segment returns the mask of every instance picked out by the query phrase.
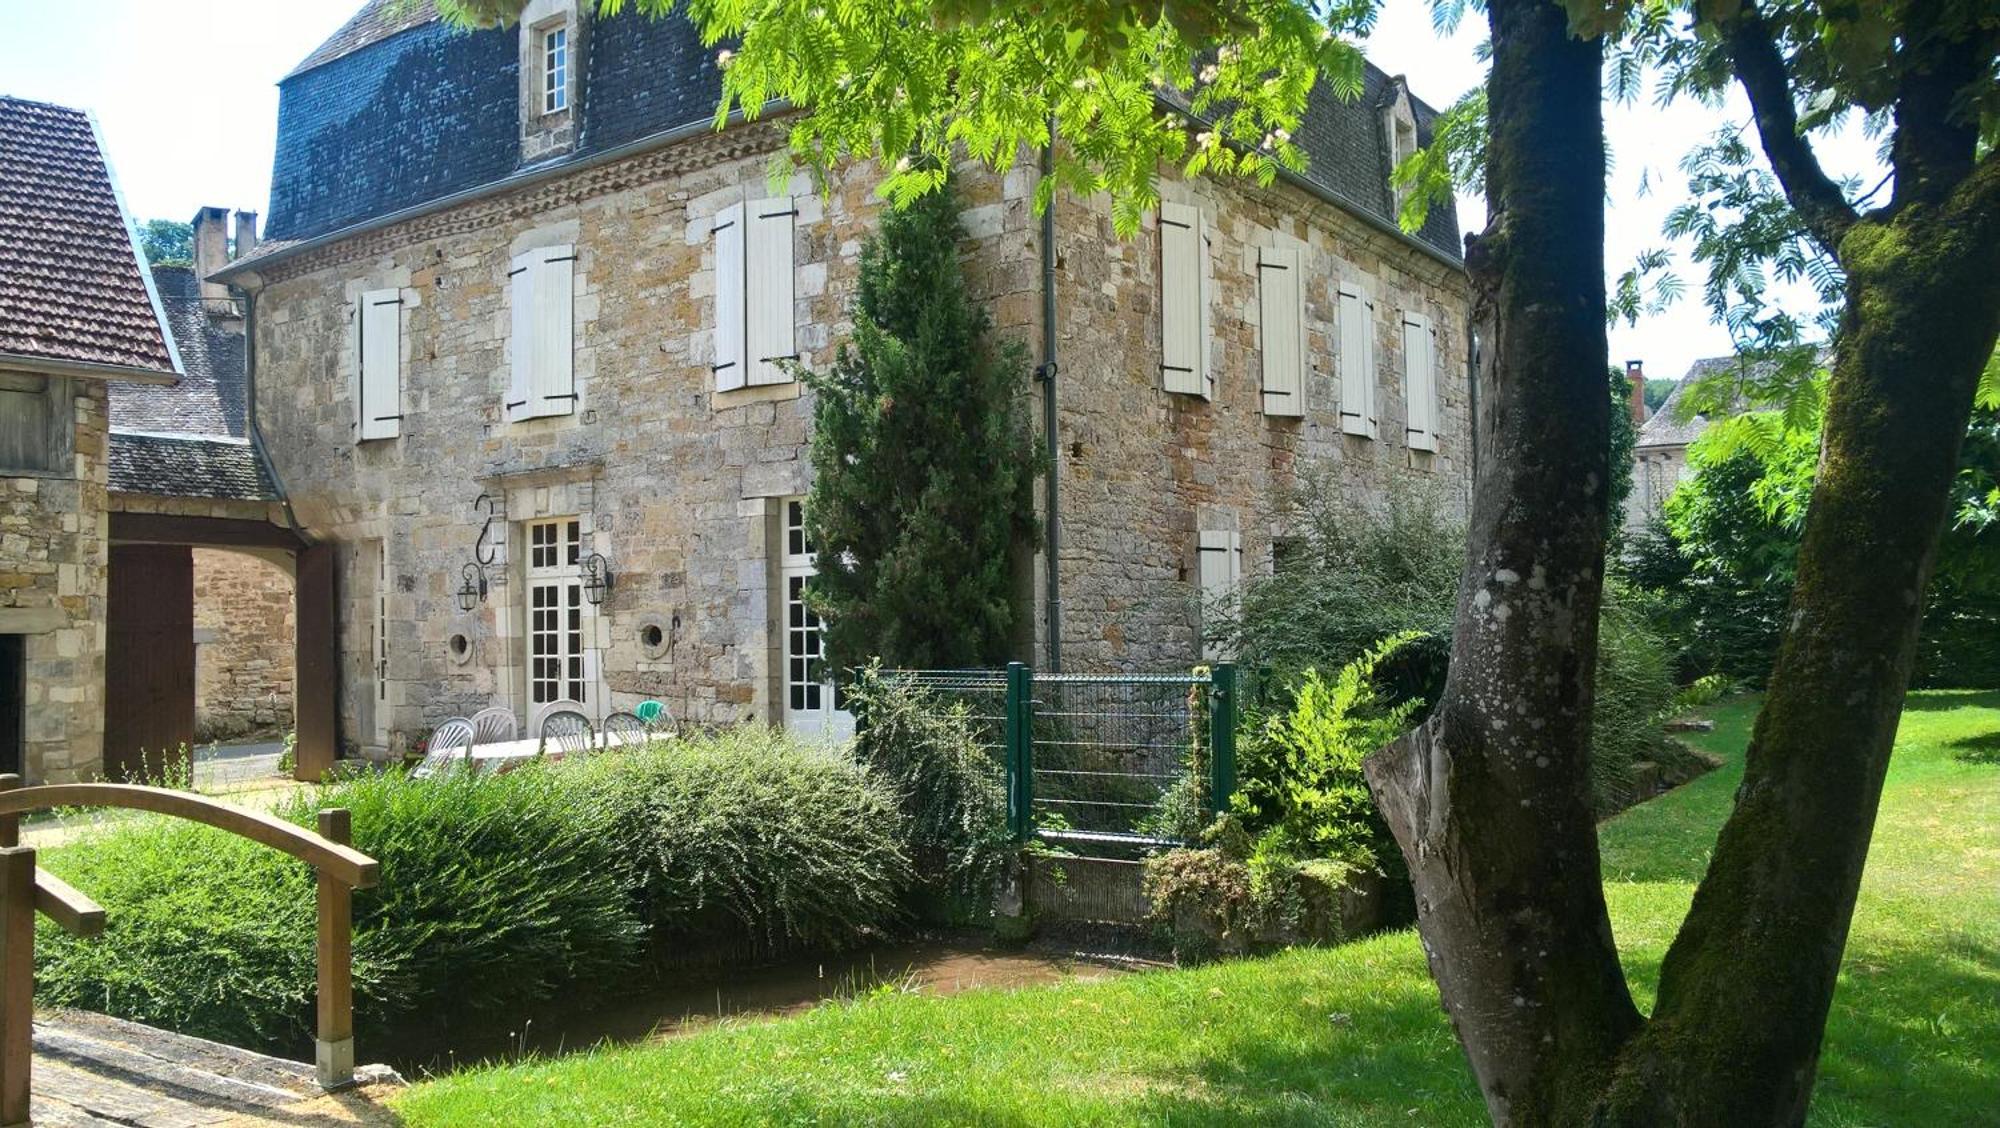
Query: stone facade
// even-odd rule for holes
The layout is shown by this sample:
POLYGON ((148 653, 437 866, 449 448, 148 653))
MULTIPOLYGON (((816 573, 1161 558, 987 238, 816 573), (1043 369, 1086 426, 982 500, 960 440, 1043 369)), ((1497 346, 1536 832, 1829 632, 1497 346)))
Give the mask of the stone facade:
POLYGON ((22 773, 32 781, 71 782, 94 776, 101 764, 104 716, 105 629, 108 558, 105 455, 108 429, 105 384, 102 380, 49 378, 65 388, 74 409, 73 467, 65 472, 32 475, 0 471, 0 633, 22 635, 23 679, 22 773))
POLYGON ((202 740, 223 740, 252 735, 279 735, 292 726, 295 610, 292 577, 284 565, 241 552, 196 547, 193 551, 194 621, 196 636, 196 736, 202 740))
MULTIPOLYGON (((575 519, 583 554, 602 553, 616 578, 608 600, 579 611, 592 713, 655 698, 691 721, 783 720, 781 597, 786 499, 806 492, 811 399, 797 383, 714 391, 715 216, 731 203, 767 196, 766 163, 781 134, 764 125, 732 128, 314 247, 257 269, 258 416, 297 515, 311 535, 342 546, 344 734, 349 748, 393 748, 444 718, 503 702, 528 718, 523 572, 531 522, 575 519), (522 252, 573 246, 575 406, 571 415, 507 423, 510 262, 522 252), (403 296, 401 435, 358 444, 353 437, 351 306, 362 293, 391 289, 403 296), (457 596, 471 561, 483 562, 487 593, 464 613, 457 596)), ((1314 467, 1337 474, 1357 496, 1376 498, 1403 482, 1433 485, 1462 504, 1467 472, 1463 272, 1295 187, 1168 182, 1168 199, 1200 206, 1212 224, 1214 402, 1160 391, 1159 246, 1151 225, 1131 242, 1113 236, 1108 202, 1064 197, 1057 202, 1065 646, 1068 669, 1177 669, 1198 658, 1194 552, 1200 529, 1238 531, 1248 560, 1268 562, 1278 496, 1314 467), (1306 253, 1309 372, 1305 419, 1268 418, 1259 410, 1256 248, 1290 246, 1306 253), (1382 440, 1341 435, 1332 363, 1334 279, 1364 280, 1375 299, 1382 440), (1438 327, 1439 452, 1412 452, 1402 443, 1399 311, 1420 308, 1438 327)), ((873 168, 849 167, 823 195, 794 182, 796 334, 801 363, 823 368, 849 330, 860 249, 878 208, 873 168)), ((1030 168, 999 175, 967 167, 958 182, 972 292, 993 309, 998 330, 1032 344, 1040 338, 1040 240, 1030 168)), ((1040 652, 1040 592, 1031 608, 1040 652)))

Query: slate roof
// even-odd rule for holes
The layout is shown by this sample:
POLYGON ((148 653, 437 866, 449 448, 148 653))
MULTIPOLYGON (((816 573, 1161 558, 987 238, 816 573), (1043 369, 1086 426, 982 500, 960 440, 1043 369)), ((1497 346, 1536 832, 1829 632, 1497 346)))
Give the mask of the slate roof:
POLYGON ((121 382, 110 387, 109 414, 112 431, 141 431, 242 439, 246 434, 244 334, 220 326, 201 300, 200 285, 190 268, 158 265, 152 269, 155 286, 170 325, 186 371, 180 381, 174 385, 121 382))
MULTIPOLYGON (((279 126, 265 244, 244 262, 282 252, 287 246, 499 180, 520 169, 517 29, 456 30, 439 20, 429 0, 369 0, 363 9, 280 83, 279 126)), ((682 15, 651 21, 628 6, 617 15, 593 22, 584 71, 577 147, 548 166, 577 162, 617 146, 712 118, 720 91, 713 54, 682 15)), ((1381 222, 1396 221, 1380 107, 1393 92, 1390 77, 1370 65, 1359 101, 1342 103, 1324 83, 1315 88, 1296 138, 1310 158, 1309 179, 1381 222)), ((1453 262, 1462 256, 1455 214, 1447 208, 1436 210, 1418 238, 1453 262)), ((1427 141, 1436 112, 1412 98, 1420 139, 1427 141)))
POLYGON ((109 489, 114 492, 163 496, 259 501, 277 500, 279 495, 254 447, 246 440, 217 437, 114 432, 109 449, 109 489))
POLYGON ((0 353, 64 362, 111 366, 148 374, 173 376, 178 370, 173 345, 141 268, 132 230, 90 118, 82 110, 0 96, 0 353))
MULTIPOLYGON (((1697 359, 1657 409, 1641 427, 1636 442, 1636 448, 1685 447, 1699 437, 1711 422, 1707 415, 1695 415, 1684 421, 1677 418, 1683 393, 1705 379, 1720 373, 1741 371, 1747 379, 1754 380, 1768 375, 1777 361, 1767 359, 1751 360, 1732 355, 1697 359)), ((1729 414, 1737 414, 1762 405, 1752 404, 1739 388, 1729 414)), ((1819 364, 1830 364, 1831 354, 1822 349, 1818 355, 1819 364)))

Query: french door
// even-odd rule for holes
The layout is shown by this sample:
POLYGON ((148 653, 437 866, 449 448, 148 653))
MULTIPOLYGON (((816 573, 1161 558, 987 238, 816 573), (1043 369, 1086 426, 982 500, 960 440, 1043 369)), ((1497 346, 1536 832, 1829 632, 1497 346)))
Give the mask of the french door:
POLYGON ((821 620, 804 600, 805 582, 816 573, 816 555, 803 527, 803 499, 793 497, 783 503, 783 555, 779 572, 783 641, 783 717, 785 728, 801 735, 843 740, 852 735, 854 728, 853 716, 841 707, 840 694, 824 662, 821 620))

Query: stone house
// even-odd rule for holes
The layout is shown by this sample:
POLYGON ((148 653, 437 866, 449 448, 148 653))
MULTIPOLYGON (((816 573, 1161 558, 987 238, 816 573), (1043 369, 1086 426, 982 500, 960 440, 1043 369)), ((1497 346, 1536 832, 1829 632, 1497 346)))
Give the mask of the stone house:
POLYGON ((55 783, 87 778, 100 767, 107 710, 106 673, 109 554, 107 478, 108 384, 173 382, 183 368, 92 120, 83 111, 0 96, 0 769, 55 783))
MULTIPOLYGON (((393 750, 444 718, 503 702, 529 723, 556 701, 575 700, 594 716, 653 697, 695 723, 757 719, 817 732, 843 724, 817 663, 817 623, 798 596, 816 561, 800 527, 812 399, 776 360, 825 366, 848 331, 860 249, 877 216, 876 169, 852 164, 821 193, 800 177, 774 193, 766 173, 784 132, 768 121, 713 128, 717 65, 686 24, 560 0, 530 0, 517 27, 459 33, 435 21, 430 5, 374 0, 281 82, 278 138, 266 239, 208 278, 245 294, 257 415, 299 528, 337 554, 341 740, 351 750, 393 750)), ((1467 286, 1449 211, 1412 237, 1396 228, 1389 167, 1426 136, 1434 115, 1398 80, 1372 69, 1356 104, 1319 90, 1299 134, 1312 168, 1268 186, 1162 177, 1163 204, 1132 241, 1114 236, 1108 200, 1059 195, 1046 229, 1034 212, 1032 159, 1001 176, 968 166, 959 178, 966 267, 1001 332, 1038 346, 1046 375, 1022 392, 1052 406, 1058 535, 1023 577, 1023 657, 1076 670, 1175 670, 1201 658, 1200 602, 1270 564, 1286 491, 1310 474, 1332 474, 1359 499, 1424 487, 1462 508, 1469 477, 1467 286)))

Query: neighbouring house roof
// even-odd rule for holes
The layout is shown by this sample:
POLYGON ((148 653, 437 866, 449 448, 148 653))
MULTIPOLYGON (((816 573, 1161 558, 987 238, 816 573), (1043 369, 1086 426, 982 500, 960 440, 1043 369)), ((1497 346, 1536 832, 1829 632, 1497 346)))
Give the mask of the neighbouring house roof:
POLYGON ((279 494, 254 447, 246 440, 212 436, 118 432, 113 434, 108 461, 109 487, 113 492, 162 496, 258 501, 278 501, 279 494))
MULTIPOLYGON (((1688 446, 1701 436, 1710 423, 1708 415, 1696 414, 1684 420, 1679 418, 1683 395, 1700 382, 1721 373, 1739 373, 1747 380, 1756 380, 1770 375, 1778 360, 1754 359, 1731 355, 1698 359, 1694 361, 1660 406, 1641 427, 1635 445, 1638 450, 1688 446)), ((1732 415, 1749 410, 1754 406, 1739 387, 1730 411, 1732 415)), ((1820 364, 1830 363, 1830 353, 1822 349, 1817 356, 1820 364)))
POLYGON ((0 96, 0 355, 106 370, 106 374, 172 378, 180 372, 173 339, 143 268, 133 231, 90 117, 81 110, 0 96))
MULTIPOLYGON (((467 31, 447 26, 428 2, 372 0, 280 83, 280 114, 266 242, 239 264, 278 254, 290 246, 501 180, 520 170, 517 30, 510 28, 467 31)), ((697 126, 713 118, 721 81, 714 56, 682 14, 651 20, 628 7, 617 15, 593 21, 584 68, 578 139, 573 151, 538 167, 562 167, 677 128, 697 126)), ((1379 223, 1395 224, 1395 204, 1388 180, 1392 160, 1381 117, 1395 80, 1370 65, 1361 99, 1342 103, 1324 83, 1315 88, 1296 138, 1311 161, 1306 179, 1379 223)), ((1452 262, 1461 257, 1456 219, 1450 207, 1435 210, 1417 239, 1452 262)), ((1427 141, 1435 112, 1412 98, 1420 141, 1427 141)))
POLYGON ((201 298, 201 286, 190 267, 160 266, 152 268, 155 285, 186 370, 181 381, 172 385, 121 383, 110 388, 109 417, 113 432, 132 431, 241 439, 246 437, 246 395, 244 341, 240 320, 226 326, 201 298))

